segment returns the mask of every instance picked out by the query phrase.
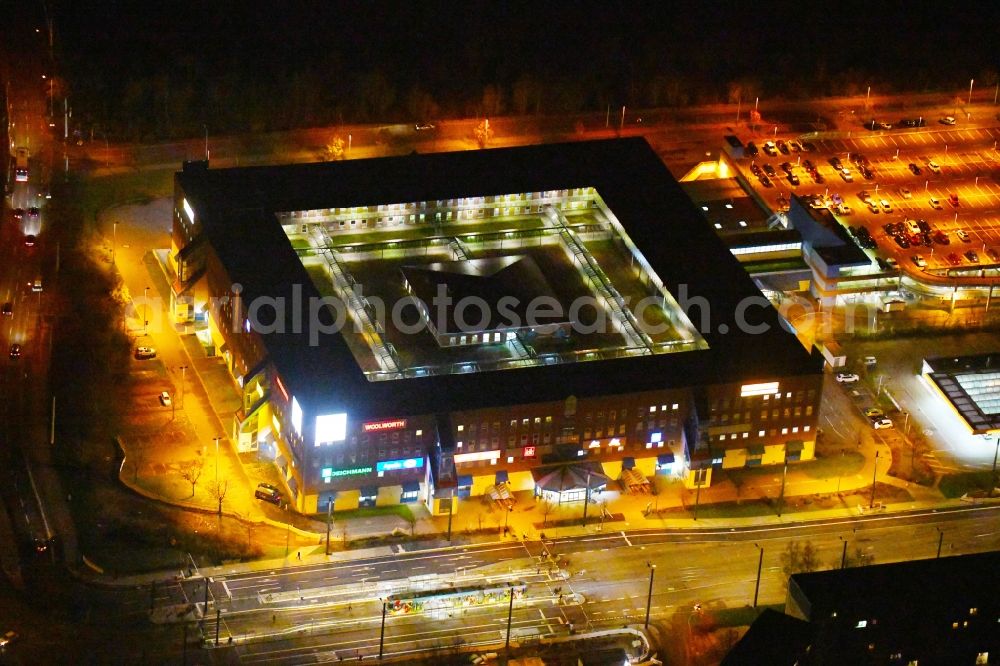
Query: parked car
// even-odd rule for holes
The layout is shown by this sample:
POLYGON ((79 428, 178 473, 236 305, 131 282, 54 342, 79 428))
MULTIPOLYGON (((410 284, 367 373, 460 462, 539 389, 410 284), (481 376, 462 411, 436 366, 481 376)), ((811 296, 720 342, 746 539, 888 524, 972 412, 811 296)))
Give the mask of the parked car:
POLYGON ((864 410, 865 416, 871 419, 880 419, 884 417, 884 412, 880 409, 874 407, 870 407, 864 410))
POLYGON ((850 171, 847 167, 843 167, 839 172, 842 178, 846 182, 853 182, 853 177, 850 171))
POLYGON ((167 407, 172 405, 172 400, 170 394, 166 391, 164 391, 159 394, 159 401, 163 406, 167 407))
POLYGON ((157 354, 155 348, 142 346, 140 346, 135 349, 134 358, 138 360, 146 360, 155 358, 157 354))
POLYGON ((893 209, 889 201, 885 199, 882 199, 878 202, 885 213, 892 213, 893 209))
POLYGON ((908 188, 904 187, 900 187, 898 190, 899 194, 905 199, 912 199, 912 192, 908 188))
POLYGON ((817 149, 815 144, 811 142, 806 141, 801 143, 801 146, 804 152, 815 152, 817 149))
POLYGON ((777 156, 778 152, 777 148, 774 141, 768 140, 763 145, 763 150, 767 155, 772 157, 777 156))
POLYGON ((24 245, 27 247, 33 247, 36 242, 36 236, 32 234, 29 234, 24 237, 24 245))
POLYGON ((971 242, 971 238, 967 232, 963 229, 958 229, 955 233, 961 241, 966 243, 971 242))
POLYGON ((961 261, 957 253, 949 253, 946 258, 949 264, 955 266, 960 265, 961 261))
POLYGON ((9 352, 9 358, 13 360, 20 358, 22 349, 20 344, 15 343, 10 345, 9 352))
POLYGON ((777 174, 774 168, 770 164, 766 164, 762 167, 767 176, 772 177, 770 178, 775 178, 777 174))
POLYGON ((877 430, 880 429, 888 429, 893 428, 893 422, 888 418, 882 418, 877 420, 873 420, 872 423, 873 428, 877 430))
POLYGON ((908 167, 913 174, 915 175, 919 175, 921 174, 921 170, 919 166, 917 164, 913 163, 909 163, 908 167))
POLYGON ((838 383, 847 384, 858 382, 860 379, 859 375, 852 373, 839 373, 834 377, 838 383))
POLYGON ((272 503, 276 505, 280 505, 282 500, 282 495, 280 490, 276 487, 270 484, 264 483, 259 483, 254 494, 255 498, 263 500, 272 503))
POLYGON ((979 263, 980 261, 978 254, 973 250, 969 250, 964 253, 965 258, 971 263, 979 263))
POLYGON ((746 155, 752 158, 757 156, 760 153, 756 145, 752 140, 746 144, 745 151, 746 155))
POLYGON ((940 119, 939 123, 946 125, 955 125, 957 121, 955 117, 951 116, 945 116, 940 119))
POLYGON ((913 255, 910 260, 919 268, 924 268, 928 265, 925 259, 919 255, 913 255))
POLYGON ((858 196, 861 201, 868 203, 872 201, 871 193, 866 190, 862 190, 858 192, 858 196))
POLYGON ((986 248, 985 253, 990 260, 995 263, 1000 263, 1000 254, 995 249, 991 248, 986 248))
POLYGON ((13 314, 13 306, 12 302, 5 302, 2 307, 2 315, 10 318, 13 314))
POLYGON ((941 210, 942 206, 940 200, 937 198, 932 196, 929 200, 929 203, 932 208, 936 210, 941 210))
POLYGON ((951 205, 956 208, 959 207, 959 196, 955 193, 950 193, 948 200, 951 205))
POLYGON ((926 163, 927 166, 932 172, 940 174, 941 170, 940 166, 932 160, 926 163))
POLYGON ((781 154, 787 155, 791 154, 787 144, 782 140, 777 140, 776 145, 781 154))

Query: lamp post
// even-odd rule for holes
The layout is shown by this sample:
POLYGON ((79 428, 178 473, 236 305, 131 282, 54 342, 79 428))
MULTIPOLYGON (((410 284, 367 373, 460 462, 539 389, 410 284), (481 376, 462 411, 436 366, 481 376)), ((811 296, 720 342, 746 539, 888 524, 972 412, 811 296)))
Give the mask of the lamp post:
POLYGON ((842 555, 841 562, 841 569, 845 569, 846 567, 847 550, 848 542, 844 537, 837 537, 842 541, 843 545, 842 555))
POLYGON ((937 550, 936 558, 940 558, 942 548, 943 544, 943 539, 944 533, 939 526, 935 528, 939 533, 939 540, 937 550))
POLYGON ((510 597, 508 613, 505 649, 505 654, 509 662, 510 648, 510 641, 512 618, 512 614, 514 598, 514 588, 512 584, 508 583, 508 589, 510 597))
POLYGON ((331 494, 328 500, 326 532, 326 555, 330 556, 330 537, 332 518, 332 513, 335 497, 331 494))
POLYGON ((873 475, 872 488, 869 508, 872 509, 874 505, 875 491, 876 487, 876 483, 877 469, 880 451, 876 451, 873 467, 873 475))
POLYGON ((111 260, 111 262, 114 266, 116 255, 116 231, 118 222, 116 220, 113 224, 113 242, 111 260))
POLYGON ((997 485, 997 462, 998 454, 1000 454, 1000 433, 994 436, 996 445, 994 459, 992 467, 990 497, 993 496, 995 486, 997 485))
POLYGON ((148 286, 144 288, 143 305, 143 319, 144 323, 143 332, 143 336, 147 335, 148 319, 148 300, 147 300, 149 288, 148 286))
POLYGON ((974 79, 970 79, 969 93, 967 105, 971 105, 971 100, 973 88, 974 79))
POLYGON ((588 468, 586 479, 585 495, 584 502, 583 521, 583 525, 586 526, 587 516, 590 497, 590 483, 591 473, 588 468))
POLYGON ((699 504, 700 500, 700 490, 704 478, 701 474, 702 470, 695 470, 696 490, 696 501, 694 511, 693 520, 697 522, 697 517, 699 504))
MULTIPOLYGON (((217 436, 213 438, 215 446, 215 484, 218 489, 219 477, 219 441, 221 440, 221 436, 217 436)), ((182 372, 186 370, 186 366, 182 366, 182 372)), ((183 378, 182 380, 182 396, 183 394, 183 378)))
POLYGON ((787 471, 788 464, 787 463, 787 457, 783 466, 783 470, 781 484, 779 499, 778 504, 778 509, 777 516, 780 517, 782 512, 783 508, 784 495, 787 471))
POLYGON ((764 553, 764 548, 755 543, 754 546, 759 549, 759 557, 756 581, 753 602, 753 608, 756 608, 758 604, 758 599, 764 553))
POLYGON ((384 641, 385 623, 387 607, 387 602, 380 598, 382 605, 381 627, 380 632, 380 636, 378 660, 381 661, 383 657, 384 641))
POLYGON ((447 538, 449 542, 451 542, 452 536, 452 519, 453 515, 454 493, 454 489, 451 489, 449 498, 448 513, 448 525, 447 538))
MULTIPOLYGON (((187 366, 180 366, 182 376, 180 396, 180 406, 183 410, 184 405, 184 401, 186 378, 186 372, 187 366)), ((218 481, 218 464, 217 460, 218 454, 218 443, 216 440, 216 484, 218 481)))
POLYGON ((509 529, 508 526, 508 522, 509 516, 513 509, 512 507, 507 507, 505 514, 504 526, 503 531, 505 537, 508 533, 509 529))
POLYGON ((208 161, 210 157, 208 142, 208 131, 207 124, 202 124, 205 132, 205 141, 204 146, 205 160, 208 161))
POLYGON ((648 629, 651 606, 651 596, 652 594, 654 577, 656 568, 656 564, 653 564, 647 561, 647 567, 649 568, 650 572, 649 584, 647 598, 647 604, 644 627, 648 629))

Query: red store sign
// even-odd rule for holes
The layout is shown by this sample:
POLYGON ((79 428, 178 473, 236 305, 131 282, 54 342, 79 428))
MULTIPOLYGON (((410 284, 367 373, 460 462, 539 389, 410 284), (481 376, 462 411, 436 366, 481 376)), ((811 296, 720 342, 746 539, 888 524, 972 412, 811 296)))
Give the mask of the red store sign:
POLYGON ((534 458, 536 455, 536 446, 526 446, 523 450, 523 458, 534 458))
POLYGON ((363 431, 367 433, 370 432, 377 432, 404 429, 407 425, 406 419, 393 419, 395 420, 390 420, 371 422, 367 422, 363 424, 363 431))

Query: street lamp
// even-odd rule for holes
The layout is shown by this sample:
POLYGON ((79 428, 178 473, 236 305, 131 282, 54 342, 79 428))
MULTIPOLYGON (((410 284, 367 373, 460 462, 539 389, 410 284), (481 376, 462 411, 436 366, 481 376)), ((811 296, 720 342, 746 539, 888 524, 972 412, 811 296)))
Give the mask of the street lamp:
POLYGON ((651 606, 651 598, 653 587, 654 576, 657 565, 647 561, 646 564, 650 571, 649 585, 647 599, 647 604, 644 627, 648 629, 651 606))
MULTIPOLYGON (((187 366, 179 366, 182 374, 180 397, 180 406, 183 410, 184 405, 184 401, 186 378, 186 372, 187 366)), ((217 459, 216 462, 216 484, 218 481, 218 470, 217 459)), ((216 459, 218 455, 218 438, 216 438, 216 459)))
MULTIPOLYGON (((216 488, 218 488, 219 478, 219 441, 221 440, 221 436, 217 436, 213 438, 215 445, 215 480, 216 488)), ((182 366, 182 371, 186 370, 186 366, 182 366)), ((182 396, 183 394, 183 378, 182 380, 182 396)))
POLYGON ((937 550, 936 558, 940 558, 943 542, 944 531, 941 528, 936 526, 935 528, 939 533, 939 540, 937 550))
POLYGON ((764 549, 755 542, 754 546, 759 549, 759 558, 755 588, 753 602, 753 608, 756 608, 758 604, 759 587, 761 578, 763 558, 764 556, 764 549))
POLYGON ((848 540, 841 536, 837 537, 842 541, 843 545, 842 555, 841 562, 841 569, 846 568, 847 548, 848 544, 848 540))
POLYGON ((117 226, 118 222, 116 220, 113 224, 113 242, 111 260, 111 262, 114 266, 116 255, 116 234, 117 226))
POLYGON ((208 144, 208 131, 207 124, 202 124, 205 132, 205 145, 204 150, 205 156, 205 160, 208 161, 210 154, 208 144))
POLYGON ((971 100, 973 87, 974 79, 970 79, 969 93, 967 105, 971 105, 971 100))
POLYGON ((997 461, 998 453, 1000 453, 1000 433, 994 436, 996 444, 995 453, 992 469, 991 480, 991 486, 989 496, 993 496, 994 489, 997 484, 997 461))
POLYGON ((147 299, 149 288, 148 286, 144 288, 143 305, 143 322, 144 320, 143 336, 147 335, 148 319, 148 301, 147 299))
POLYGON ((505 654, 509 662, 510 648, 510 642, 512 618, 512 614, 514 598, 514 586, 510 583, 508 583, 508 589, 510 597, 507 622, 507 626, 505 650, 505 654))
POLYGON ((381 598, 379 599, 382 604, 382 608, 381 625, 378 660, 381 661, 383 657, 384 641, 385 622, 387 607, 387 601, 381 598))
POLYGON ((871 509, 874 507, 874 503, 876 484, 877 466, 878 468, 879 451, 876 451, 873 467, 873 475, 872 488, 869 508, 871 509))

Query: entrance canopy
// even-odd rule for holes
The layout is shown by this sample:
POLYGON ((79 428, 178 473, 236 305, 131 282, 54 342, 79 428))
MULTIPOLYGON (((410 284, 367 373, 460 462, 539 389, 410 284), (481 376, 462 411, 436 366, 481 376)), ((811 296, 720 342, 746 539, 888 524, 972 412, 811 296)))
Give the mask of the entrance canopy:
POLYGON ((586 490, 588 483, 591 491, 603 488, 607 485, 608 478, 603 472, 599 463, 589 462, 582 462, 578 463, 567 463, 551 466, 540 467, 532 470, 533 479, 538 490, 558 493, 575 490, 586 490))

